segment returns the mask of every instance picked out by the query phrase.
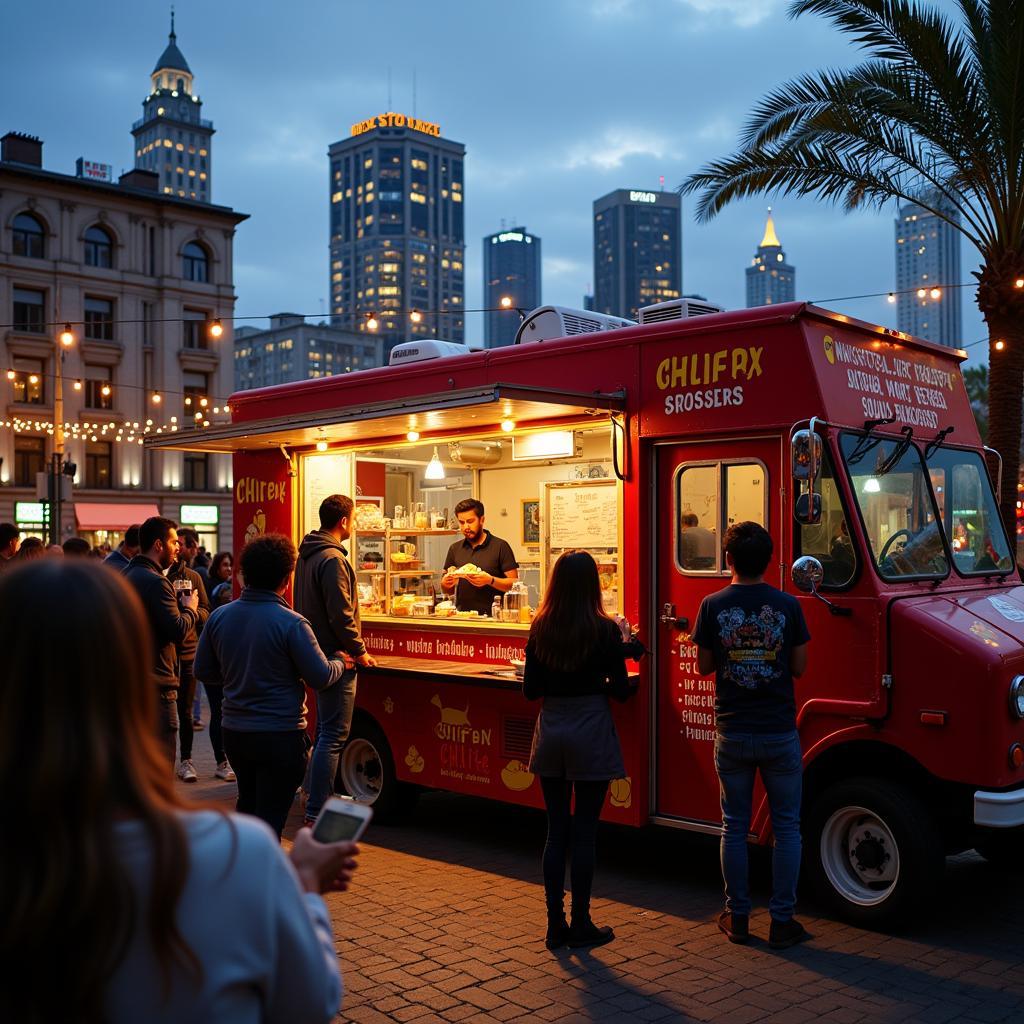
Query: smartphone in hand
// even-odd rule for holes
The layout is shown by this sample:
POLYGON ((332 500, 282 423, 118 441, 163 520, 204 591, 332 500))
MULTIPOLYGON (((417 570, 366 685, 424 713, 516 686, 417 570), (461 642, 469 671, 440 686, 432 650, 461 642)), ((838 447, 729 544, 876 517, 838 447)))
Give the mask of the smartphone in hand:
POLYGON ((365 831, 373 815, 372 808, 368 805, 356 802, 350 796, 330 797, 323 806, 313 826, 312 837, 320 843, 333 843, 343 841, 357 842, 365 831))

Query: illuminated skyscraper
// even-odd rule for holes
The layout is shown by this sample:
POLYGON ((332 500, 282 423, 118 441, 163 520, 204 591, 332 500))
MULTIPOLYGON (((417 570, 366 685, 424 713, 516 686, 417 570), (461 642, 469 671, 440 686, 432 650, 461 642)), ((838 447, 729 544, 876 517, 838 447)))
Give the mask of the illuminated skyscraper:
POLYGON ((169 40, 151 75, 151 92, 143 102, 144 116, 133 124, 132 131, 135 142, 135 167, 156 172, 159 176, 160 191, 165 194, 207 202, 212 199, 212 137, 214 130, 212 122, 200 118, 202 102, 193 91, 193 74, 177 45, 172 12, 169 40))
POLYGON ((682 284, 681 221, 681 198, 676 192, 655 192, 621 189, 612 192, 594 202, 594 311, 636 320, 638 308, 680 297, 682 284))
POLYGON ((389 112, 352 125, 350 137, 329 146, 331 323, 352 330, 365 331, 371 314, 377 319, 386 357, 395 344, 417 337, 436 337, 455 342, 464 341, 464 144, 441 138, 439 125, 389 112))
POLYGON ((795 301, 795 267, 786 263, 785 254, 777 237, 770 206, 764 235, 752 260, 752 265, 746 268, 746 308, 795 301))
MULTIPOLYGON (((950 347, 962 345, 961 300, 960 288, 950 286, 960 282, 960 233, 955 227, 926 210, 913 204, 905 204, 900 207, 895 227, 896 286, 897 298, 897 327, 903 332, 950 347)), ((956 222, 959 214, 950 208, 946 214, 956 222)))
POLYGON ((484 289, 484 303, 486 308, 497 311, 485 315, 485 348, 495 348, 513 344, 520 322, 516 309, 529 311, 541 305, 541 239, 529 234, 524 227, 515 227, 486 237, 483 241, 484 289), (511 301, 509 309, 502 311, 501 302, 504 297, 511 301))

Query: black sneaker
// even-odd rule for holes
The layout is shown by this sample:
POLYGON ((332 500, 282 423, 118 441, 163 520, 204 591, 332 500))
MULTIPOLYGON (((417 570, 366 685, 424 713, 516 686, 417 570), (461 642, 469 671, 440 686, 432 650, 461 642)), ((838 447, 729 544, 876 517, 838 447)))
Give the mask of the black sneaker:
POLYGON ((777 921, 773 919, 771 923, 769 937, 769 946, 773 949, 785 949, 812 938, 811 934, 794 918, 787 921, 777 921))
POLYGON ((718 917, 718 927, 733 944, 747 944, 749 940, 749 916, 734 914, 724 910, 718 917))
POLYGON ((571 948, 581 948, 601 946, 610 942, 615 938, 613 930, 609 926, 598 927, 588 920, 583 924, 573 923, 568 930, 567 945, 571 948))

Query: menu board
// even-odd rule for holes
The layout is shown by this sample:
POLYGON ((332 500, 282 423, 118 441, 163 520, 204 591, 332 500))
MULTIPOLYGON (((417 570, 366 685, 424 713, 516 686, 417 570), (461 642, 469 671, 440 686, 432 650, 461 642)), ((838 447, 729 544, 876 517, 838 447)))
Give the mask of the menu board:
POLYGON ((306 456, 302 461, 303 490, 303 501, 302 516, 304 533, 319 529, 319 507, 324 499, 333 494, 351 494, 352 462, 351 455, 344 453, 329 453, 306 456))
POLYGON ((547 508, 548 548, 554 550, 569 548, 618 548, 618 492, 615 480, 586 480, 546 484, 547 508))

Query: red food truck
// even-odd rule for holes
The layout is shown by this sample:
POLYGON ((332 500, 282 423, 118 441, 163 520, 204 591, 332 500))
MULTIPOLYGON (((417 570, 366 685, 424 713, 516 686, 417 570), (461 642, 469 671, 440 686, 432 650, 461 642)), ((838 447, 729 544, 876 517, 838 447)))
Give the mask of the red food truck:
MULTIPOLYGON (((689 631, 702 598, 727 583, 720 538, 733 521, 757 520, 771 532, 777 553, 766 579, 800 599, 812 636, 808 670, 795 687, 805 767, 805 860, 810 879, 841 914, 870 926, 893 916, 938 884, 946 854, 974 847, 990 859, 1017 857, 1024 846, 1024 594, 959 368, 965 355, 811 306, 796 303, 532 341, 545 334, 528 315, 516 347, 476 352, 424 343, 402 347, 397 365, 234 395, 230 424, 146 439, 151 448, 233 453, 235 551, 255 535, 274 530, 297 539, 316 525, 319 501, 335 491, 354 495, 356 529, 348 547, 359 581, 365 639, 379 666, 360 672, 357 715, 339 767, 338 785, 386 815, 400 812, 426 787, 540 807, 540 787, 527 765, 537 706, 523 699, 515 671, 553 560, 566 548, 586 548, 598 561, 606 607, 635 623, 651 654, 634 665, 639 696, 614 710, 627 772, 611 785, 603 818, 629 826, 656 824, 714 834, 721 828, 714 763, 714 683, 698 674, 689 631), (458 540, 453 506, 467 496, 484 503, 487 528, 514 548, 522 586, 492 616, 462 609, 438 588, 448 548, 458 540)), ((752 842, 771 842, 763 792, 752 825, 752 842)))

